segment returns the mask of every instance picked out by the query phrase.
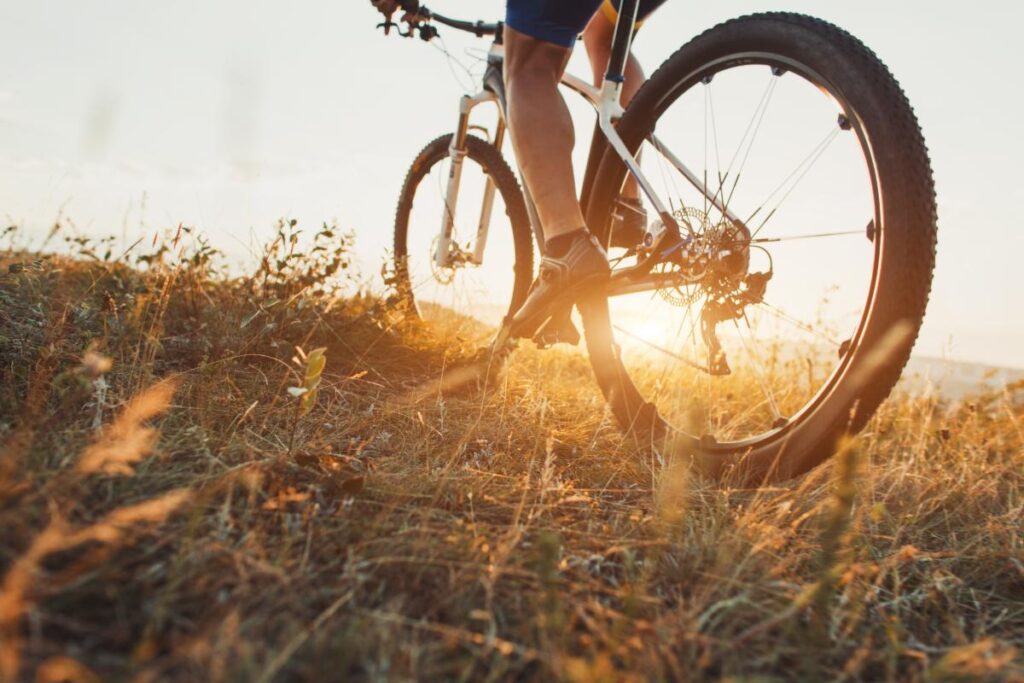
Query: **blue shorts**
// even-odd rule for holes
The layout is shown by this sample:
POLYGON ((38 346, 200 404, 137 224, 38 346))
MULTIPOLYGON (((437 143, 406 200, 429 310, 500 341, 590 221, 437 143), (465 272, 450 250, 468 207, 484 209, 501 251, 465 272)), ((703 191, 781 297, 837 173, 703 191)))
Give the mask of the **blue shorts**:
MULTIPOLYGON (((604 12, 614 21, 615 13, 619 4, 618 0, 507 0, 505 24, 513 29, 528 36, 568 48, 572 47, 578 37, 597 10, 604 4, 604 12)), ((638 21, 646 17, 666 0, 640 0, 638 21)))

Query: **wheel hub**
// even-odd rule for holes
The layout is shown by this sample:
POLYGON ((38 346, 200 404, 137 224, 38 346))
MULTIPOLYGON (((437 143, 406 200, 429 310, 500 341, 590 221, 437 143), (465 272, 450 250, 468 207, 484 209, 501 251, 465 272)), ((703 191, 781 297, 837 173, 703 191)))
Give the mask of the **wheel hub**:
POLYGON ((656 273, 673 275, 672 284, 658 289, 659 295, 670 304, 677 306, 688 306, 704 295, 709 296, 724 289, 738 289, 746 276, 749 264, 748 230, 725 217, 714 223, 707 213, 695 207, 684 207, 673 212, 674 217, 693 238, 683 244, 671 260, 658 264, 652 271, 656 273))
POLYGON ((432 242, 428 260, 433 278, 440 284, 449 285, 454 281, 457 271, 472 263, 472 252, 461 248, 453 239, 449 242, 448 265, 440 266, 435 257, 439 246, 440 236, 436 236, 432 242))
POLYGON ((688 307, 700 300, 704 300, 700 315, 701 335, 708 350, 707 372, 712 375, 726 375, 732 372, 717 335, 717 324, 744 317, 746 307, 762 302, 772 274, 771 269, 764 273, 750 273, 750 232, 746 227, 725 217, 714 223, 706 213, 695 207, 686 207, 675 211, 673 215, 691 236, 670 260, 658 264, 651 272, 670 276, 670 284, 656 290, 664 300, 675 306, 688 307))

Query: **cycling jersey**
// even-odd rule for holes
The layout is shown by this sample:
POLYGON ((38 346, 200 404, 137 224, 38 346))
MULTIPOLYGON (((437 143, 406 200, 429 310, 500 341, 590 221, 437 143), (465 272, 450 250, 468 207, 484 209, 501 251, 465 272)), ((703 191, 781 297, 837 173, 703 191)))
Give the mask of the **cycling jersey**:
MULTIPOLYGON (((507 0, 505 23, 513 29, 531 37, 565 47, 572 47, 577 38, 593 15, 600 8, 612 22, 616 20, 619 0, 507 0)), ((666 0, 640 0, 637 25, 652 12, 666 0)))

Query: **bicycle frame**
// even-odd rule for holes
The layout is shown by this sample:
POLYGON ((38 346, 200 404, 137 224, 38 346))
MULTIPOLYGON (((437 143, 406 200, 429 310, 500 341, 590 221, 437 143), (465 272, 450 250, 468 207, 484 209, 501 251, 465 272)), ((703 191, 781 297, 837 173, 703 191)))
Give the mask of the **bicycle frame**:
MULTIPOLYGON (((609 66, 600 87, 595 87, 570 73, 563 74, 561 84, 580 95, 593 106, 597 115, 597 129, 622 161, 658 214, 661 228, 656 234, 649 234, 651 256, 630 267, 614 270, 608 296, 654 290, 664 286, 664 276, 651 275, 650 270, 667 255, 683 246, 693 238, 692 229, 684 225, 688 234, 684 237, 674 216, 659 196, 616 130, 615 124, 625 113, 620 103, 624 69, 629 52, 639 0, 623 0, 614 31, 609 66)), ((434 260, 439 268, 451 267, 452 250, 451 239, 455 219, 454 212, 457 202, 471 114, 481 104, 493 102, 498 108, 498 122, 492 143, 500 152, 507 128, 506 109, 502 71, 504 49, 499 28, 488 56, 488 66, 481 91, 473 95, 465 95, 460 99, 458 120, 449 150, 451 165, 434 260)), ((716 208, 737 225, 743 224, 724 204, 716 192, 709 191, 697 175, 653 135, 649 139, 670 164, 716 208)), ((473 250, 466 260, 476 265, 482 265, 491 218, 495 188, 488 176, 473 250)), ((544 239, 532 198, 524 184, 528 211, 539 249, 543 253, 544 239)))

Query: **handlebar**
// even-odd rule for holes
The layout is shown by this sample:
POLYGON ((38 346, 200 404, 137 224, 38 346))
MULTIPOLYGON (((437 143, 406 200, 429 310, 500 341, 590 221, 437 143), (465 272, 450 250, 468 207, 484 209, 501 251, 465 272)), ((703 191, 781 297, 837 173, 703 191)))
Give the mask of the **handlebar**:
MULTIPOLYGON (((450 18, 432 11, 424 5, 420 5, 419 0, 398 0, 398 4, 405 12, 416 15, 425 21, 433 21, 455 29, 471 33, 478 37, 491 36, 496 36, 500 37, 503 26, 502 22, 467 21, 450 18)), ((421 37, 428 40, 436 36, 436 29, 425 31, 421 28, 421 37)), ((412 36, 412 29, 408 33, 402 35, 412 36)))

